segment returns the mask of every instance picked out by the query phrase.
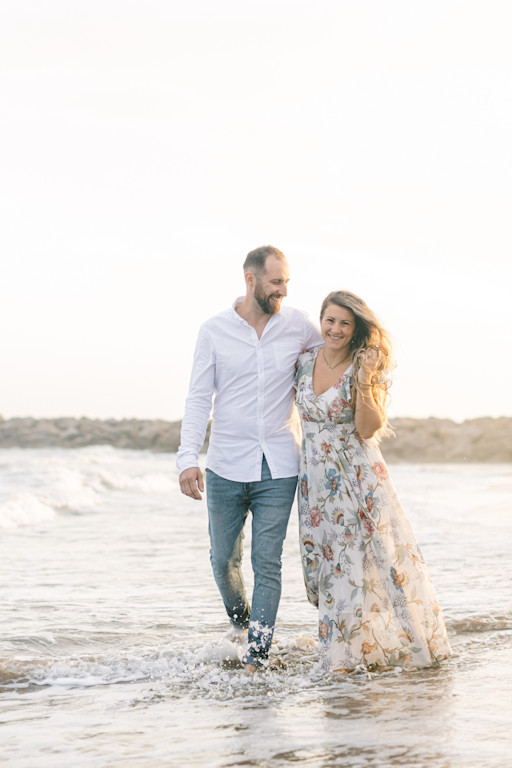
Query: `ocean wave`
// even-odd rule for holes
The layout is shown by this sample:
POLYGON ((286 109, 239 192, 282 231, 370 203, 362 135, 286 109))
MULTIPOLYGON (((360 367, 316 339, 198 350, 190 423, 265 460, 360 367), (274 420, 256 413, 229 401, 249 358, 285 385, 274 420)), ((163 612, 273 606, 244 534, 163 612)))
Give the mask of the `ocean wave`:
MULTIPOLYGON (((375 678, 388 679, 404 673, 401 667, 389 668, 371 673, 362 668, 341 677, 326 678, 318 669, 316 637, 310 636, 299 636, 273 643, 267 667, 249 679, 240 665, 243 649, 238 643, 232 643, 224 639, 215 644, 211 643, 165 651, 150 650, 121 655, 77 656, 59 660, 18 660, 0 659, 0 689, 7 691, 35 690, 43 688, 81 689, 125 683, 150 682, 153 693, 157 684, 176 695, 219 701, 243 700, 253 696, 275 697, 288 696, 291 684, 294 690, 317 690, 320 685, 324 691, 332 688, 338 695, 342 687, 363 684, 375 678)), ((411 670, 410 674, 423 674, 425 670, 411 670)))
POLYGON ((42 501, 56 510, 75 512, 95 508, 99 503, 100 497, 88 477, 79 471, 59 468, 59 470, 48 474, 40 488, 40 497, 42 501))
POLYGON ((447 619, 446 622, 448 629, 453 631, 457 634, 466 634, 486 632, 506 630, 512 629, 512 613, 498 614, 483 613, 466 616, 447 619))
POLYGON ((12 490, 7 492, 0 500, 0 528, 12 528, 36 524, 53 519, 60 512, 80 513, 96 508, 100 502, 101 497, 91 483, 89 486, 86 479, 81 473, 67 470, 49 472, 44 478, 32 477, 26 479, 26 484, 31 490, 20 491, 12 490))
MULTIPOLYGON (((203 644, 193 647, 155 652, 154 649, 133 654, 90 656, 74 656, 63 660, 47 659, 0 659, 0 688, 14 690, 45 687, 82 688, 140 681, 162 682, 167 686, 176 687, 193 695, 207 695, 214 698, 229 698, 237 688, 245 689, 248 683, 240 664, 243 649, 239 644, 223 639, 217 643, 203 644)), ((262 676, 267 687, 272 677, 271 688, 289 685, 284 678, 279 684, 279 676, 283 677, 283 672, 302 675, 312 670, 316 659, 316 643, 312 637, 298 637, 293 640, 273 644, 268 668, 262 676)))
POLYGON ((71 659, 63 661, 19 660, 0 660, 0 684, 5 688, 20 688, 54 686, 70 688, 80 688, 124 682, 131 682, 151 677, 155 664, 144 663, 141 659, 124 659, 107 658, 103 659, 71 659))
POLYGON ((149 473, 138 476, 134 476, 127 473, 113 472, 101 472, 98 477, 99 482, 105 489, 116 491, 133 491, 145 493, 171 493, 176 491, 176 482, 169 476, 164 473, 149 473))
POLYGON ((25 525, 52 517, 54 512, 82 513, 117 503, 119 493, 132 494, 135 500, 142 495, 155 497, 177 493, 178 487, 176 473, 166 459, 130 453, 128 458, 112 448, 108 447, 104 449, 84 449, 74 452, 40 450, 29 451, 20 456, 20 450, 2 451, 2 492, 0 496, 0 526, 7 527, 25 525))
POLYGON ((31 525, 52 520, 56 515, 56 511, 52 506, 35 495, 27 492, 20 492, 7 495, 0 503, 0 528, 15 528, 21 526, 31 525))
POLYGON ((128 472, 104 471, 90 473, 59 466, 50 466, 42 473, 39 467, 37 472, 28 473, 23 477, 11 480, 12 489, 0 496, 0 528, 12 528, 31 525, 50 520, 60 513, 82 514, 109 503, 109 496, 113 493, 124 492, 149 496, 169 495, 177 492, 177 483, 175 478, 163 472, 151 472, 134 475, 128 472), (15 481, 26 486, 28 490, 20 491, 15 490, 15 481))
POLYGON ((189 651, 182 654, 162 653, 152 656, 137 656, 82 658, 54 661, 28 660, 22 661, 0 660, 0 686, 6 689, 19 689, 48 686, 70 688, 83 688, 131 682, 166 680, 169 684, 185 677, 189 683, 192 669, 197 673, 192 677, 203 677, 207 671, 221 670, 211 659, 209 664, 194 652, 189 651))

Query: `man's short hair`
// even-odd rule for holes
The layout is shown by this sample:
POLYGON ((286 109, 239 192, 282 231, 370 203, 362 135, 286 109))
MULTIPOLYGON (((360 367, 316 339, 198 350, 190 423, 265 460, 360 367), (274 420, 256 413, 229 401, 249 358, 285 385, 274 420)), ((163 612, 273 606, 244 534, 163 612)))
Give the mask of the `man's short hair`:
POLYGON ((273 256, 283 261, 287 261, 283 253, 273 246, 268 245, 266 246, 262 246, 249 252, 247 255, 243 265, 244 273, 251 271, 259 275, 265 272, 265 266, 266 260, 269 256, 273 256))

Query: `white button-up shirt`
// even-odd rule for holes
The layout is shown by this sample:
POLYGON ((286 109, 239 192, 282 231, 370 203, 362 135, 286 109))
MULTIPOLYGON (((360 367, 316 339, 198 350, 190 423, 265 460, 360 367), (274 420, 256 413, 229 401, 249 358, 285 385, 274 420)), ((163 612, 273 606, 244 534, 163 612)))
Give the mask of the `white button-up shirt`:
POLYGON ((231 308, 206 321, 200 328, 195 352, 189 392, 181 432, 181 443, 178 453, 177 465, 180 473, 188 468, 198 466, 198 455, 203 444, 214 397, 213 419, 206 464, 208 468, 225 479, 241 482, 253 482, 261 479, 262 459, 265 455, 273 479, 288 477, 298 474, 300 427, 295 409, 293 388, 296 359, 301 352, 323 344, 322 336, 303 311, 289 307, 283 307, 269 319, 259 339, 254 329, 234 309, 244 298, 238 298, 231 308))

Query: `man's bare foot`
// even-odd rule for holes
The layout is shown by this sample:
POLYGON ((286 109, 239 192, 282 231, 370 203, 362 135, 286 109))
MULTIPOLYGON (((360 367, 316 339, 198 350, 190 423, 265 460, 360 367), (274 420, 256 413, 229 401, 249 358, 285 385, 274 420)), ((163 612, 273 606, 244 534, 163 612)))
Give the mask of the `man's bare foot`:
POLYGON ((256 666, 251 664, 245 663, 243 667, 244 671, 247 675, 252 676, 255 674, 257 668, 256 666))

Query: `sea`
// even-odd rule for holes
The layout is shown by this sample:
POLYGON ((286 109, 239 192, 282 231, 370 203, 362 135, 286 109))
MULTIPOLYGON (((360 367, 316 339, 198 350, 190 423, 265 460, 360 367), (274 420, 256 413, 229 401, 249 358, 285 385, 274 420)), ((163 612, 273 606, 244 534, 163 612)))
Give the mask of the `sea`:
MULTIPOLYGON (((241 647, 223 637, 229 626, 210 570, 206 504, 180 495, 174 455, 96 447, 77 449, 0 450, 0 764, 15 768, 136 768, 333 767, 511 768, 512 762, 512 464, 396 464, 389 469, 420 542, 443 609, 454 655, 440 666, 414 671, 359 672, 325 679, 317 674, 316 610, 306 602, 298 548, 297 509, 293 508, 283 556, 283 590, 269 668, 249 678, 240 668, 241 647)), ((250 586, 250 526, 247 522, 245 573, 250 586)))

